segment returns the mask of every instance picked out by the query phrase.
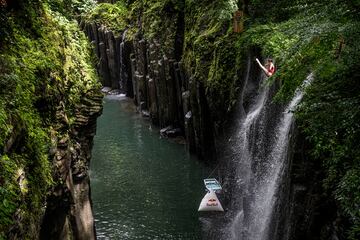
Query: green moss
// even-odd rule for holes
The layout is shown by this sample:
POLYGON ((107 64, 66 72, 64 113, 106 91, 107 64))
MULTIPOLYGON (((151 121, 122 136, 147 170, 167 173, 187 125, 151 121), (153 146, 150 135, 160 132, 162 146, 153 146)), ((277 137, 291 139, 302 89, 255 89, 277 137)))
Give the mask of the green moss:
POLYGON ((97 4, 94 8, 83 15, 83 19, 90 23, 95 22, 103 25, 114 32, 114 34, 118 34, 124 31, 128 24, 128 9, 126 5, 121 1, 119 1, 114 4, 106 3, 101 3, 97 4))
POLYGON ((244 55, 241 46, 235 44, 240 35, 236 34, 232 32, 232 17, 233 13, 237 8, 236 1, 215 1, 211 3, 203 3, 192 1, 186 1, 185 16, 186 21, 184 54, 183 61, 188 74, 194 76, 196 81, 200 81, 204 83, 209 104, 213 114, 214 119, 218 124, 222 124, 224 117, 234 106, 238 89, 238 72, 244 66, 243 61, 244 55))
MULTIPOLYGON (((358 120, 360 116, 359 111, 360 96, 358 67, 360 66, 360 49, 358 45, 360 23, 353 4, 335 0, 324 3, 314 0, 312 4, 302 6, 302 10, 285 21, 254 25, 245 33, 243 38, 239 39, 239 44, 248 47, 262 47, 262 56, 271 56, 276 60, 277 72, 269 81, 270 85, 274 81, 282 81, 282 86, 276 97, 277 101, 286 101, 291 98, 295 90, 304 80, 310 72, 314 72, 314 80, 308 89, 302 103, 296 115, 302 130, 311 144, 312 161, 322 161, 324 174, 324 191, 337 201, 340 207, 340 215, 344 216, 349 223, 345 228, 346 239, 359 239, 360 225, 360 211, 358 207, 360 203, 360 191, 358 187, 358 180, 360 175, 359 164, 359 145, 356 139, 360 136, 358 120)), ((278 19, 277 13, 269 13, 274 19, 278 19)))
POLYGON ((247 50, 255 48, 262 49, 261 56, 275 58, 277 73, 269 79, 268 84, 281 80, 281 88, 276 97, 277 101, 287 102, 292 97, 295 90, 304 80, 309 73, 314 72, 315 79, 310 87, 297 116, 302 129, 312 144, 313 161, 322 161, 324 171, 327 175, 324 179, 325 190, 339 203, 342 213, 351 224, 347 228, 347 239, 358 239, 360 224, 359 215, 360 192, 358 187, 359 165, 359 146, 356 140, 359 136, 358 112, 359 100, 359 75, 357 70, 360 65, 359 48, 357 43, 360 38, 358 29, 360 25, 354 4, 335 0, 324 3, 319 1, 303 1, 289 4, 288 1, 251 1, 249 11, 253 18, 247 20, 247 29, 243 34, 235 35, 231 33, 231 8, 226 15, 222 9, 226 9, 226 1, 218 1, 210 3, 201 3, 194 1, 187 1, 186 10, 185 52, 183 58, 187 71, 198 81, 204 82, 207 89, 208 101, 217 121, 226 114, 225 109, 230 109, 236 99, 237 74, 242 68, 247 50), (268 9, 277 9, 280 11, 272 11, 268 9), (280 8, 286 4, 288 8, 280 8))
POLYGON ((360 102, 360 94, 359 82, 360 78, 358 72, 360 49, 357 45, 357 40, 360 36, 354 32, 348 32, 349 36, 343 36, 347 44, 344 47, 340 57, 336 60, 323 65, 319 69, 314 82, 309 88, 302 104, 297 114, 298 119, 301 126, 312 146, 312 158, 317 161, 321 161, 326 175, 324 182, 324 188, 338 201, 342 214, 348 218, 350 223, 347 227, 348 233, 348 239, 358 239, 360 226, 360 211, 358 207, 360 200, 360 191, 358 187, 358 178, 360 174, 359 166, 360 162, 359 144, 357 140, 360 135, 360 127, 359 123, 360 112, 358 107, 360 102))
POLYGON ((182 1, 167 0, 165 1, 153 0, 149 0, 144 2, 143 9, 144 9, 142 18, 144 22, 143 25, 143 29, 145 36, 149 39, 153 38, 157 38, 161 42, 168 48, 173 48, 173 41, 175 36, 177 24, 177 15, 183 10, 183 6, 182 1))
POLYGON ((1 175, 0 180, 1 180, 0 191, 1 200, 0 205, 0 236, 4 236, 4 232, 8 225, 13 224, 12 215, 16 209, 16 203, 19 198, 18 188, 17 190, 15 175, 17 166, 15 162, 11 161, 7 156, 1 156, 0 161, 0 171, 1 175))
MULTIPOLYGON (((91 47, 84 34, 79 29, 76 22, 54 10, 51 5, 41 4, 40 0, 35 4, 30 4, 25 1, 20 9, 13 9, 7 12, 7 27, 9 35, 6 39, 2 39, 0 51, 0 88, 0 189, 1 196, 0 209, 0 237, 6 238, 9 230, 14 227, 24 234, 23 239, 32 239, 39 233, 33 232, 38 230, 44 209, 47 193, 54 183, 51 162, 48 155, 50 144, 51 126, 56 126, 57 122, 56 112, 59 107, 64 108, 70 120, 75 118, 75 108, 80 102, 82 97, 88 93, 100 88, 92 60, 91 47), (19 171, 24 179, 19 180, 19 171)), ((71 122, 58 131, 64 132, 70 131, 71 122)))
POLYGON ((94 0, 50 0, 46 1, 42 2, 47 5, 49 8, 56 12, 69 19, 71 19, 75 16, 80 16, 78 15, 84 14, 92 10, 96 5, 96 1, 94 0))
MULTIPOLYGON (((359 37, 358 4, 353 1, 332 0, 325 3, 317 0, 302 0, 292 3, 288 1, 252 0, 249 6, 250 15, 246 20, 247 30, 242 34, 232 33, 232 14, 237 8, 236 1, 148 0, 144 1, 119 1, 115 4, 100 4, 89 11, 81 9, 82 1, 70 1, 79 7, 77 12, 84 12, 85 21, 101 23, 117 35, 128 28, 127 39, 132 40, 138 31, 149 41, 156 39, 161 45, 161 52, 171 57, 174 49, 179 17, 185 13, 185 44, 182 59, 189 76, 193 76, 195 81, 201 81, 206 88, 206 94, 215 121, 220 124, 225 115, 230 112, 237 99, 239 82, 248 50, 255 48, 262 49, 262 56, 270 56, 275 59, 277 70, 275 76, 269 78, 269 84, 280 80, 282 86, 276 97, 278 101, 287 101, 310 72, 315 73, 315 79, 309 88, 297 115, 301 127, 312 145, 313 160, 322 161, 325 173, 324 187, 337 202, 350 223, 348 239, 357 239, 360 227, 358 204, 360 193, 358 188, 359 170, 359 109, 359 77, 358 70, 360 53, 358 41, 359 37)), ((13 206, 19 207, 21 190, 11 176, 21 166, 29 171, 29 194, 39 209, 42 201, 41 189, 33 187, 45 182, 44 186, 51 184, 48 172, 41 169, 48 169, 46 153, 49 129, 41 122, 52 123, 54 109, 40 109, 41 103, 56 107, 59 101, 64 102, 71 124, 74 120, 73 108, 80 100, 80 96, 97 86, 95 73, 90 62, 89 46, 83 34, 78 31, 76 24, 66 12, 63 0, 50 1, 44 8, 38 1, 30 8, 28 1, 22 1, 22 15, 16 16, 9 15, 1 9, 0 16, 7 23, 0 26, 0 42, 14 40, 10 47, 1 47, 0 77, 0 149, 2 149, 14 130, 22 129, 24 138, 32 144, 24 146, 34 159, 17 149, 15 154, 3 154, 2 170, 7 181, 0 190, 6 200, 1 207, 5 226, 9 226, 14 210, 13 206), (25 16, 30 16, 30 20, 23 26, 25 16)), ((30 204, 21 208, 26 212, 30 204)))

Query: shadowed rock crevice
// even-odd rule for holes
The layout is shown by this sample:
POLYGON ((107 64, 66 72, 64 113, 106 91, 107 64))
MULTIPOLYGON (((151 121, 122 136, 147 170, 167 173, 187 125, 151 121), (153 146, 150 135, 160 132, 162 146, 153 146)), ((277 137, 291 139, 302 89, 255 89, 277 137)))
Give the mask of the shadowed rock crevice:
POLYGON ((80 240, 95 239, 95 229, 90 196, 89 167, 91 156, 91 150, 93 142, 93 138, 96 132, 96 120, 102 111, 102 99, 103 95, 99 92, 91 92, 82 97, 80 102, 75 109, 75 121, 71 126, 69 131, 60 137, 56 132, 60 132, 64 125, 62 118, 67 118, 63 108, 59 107, 57 111, 58 123, 51 137, 53 146, 51 153, 53 157, 53 161, 55 176, 57 183, 47 201, 47 206, 41 229, 40 239, 68 239, 72 236, 80 240))

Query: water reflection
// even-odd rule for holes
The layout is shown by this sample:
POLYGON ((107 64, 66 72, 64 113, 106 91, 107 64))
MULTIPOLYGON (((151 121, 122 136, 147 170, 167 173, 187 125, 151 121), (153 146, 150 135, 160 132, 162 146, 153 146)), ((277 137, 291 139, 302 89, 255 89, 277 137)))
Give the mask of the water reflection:
POLYGON ((92 196, 97 234, 98 239, 201 239, 201 232, 197 209, 204 192, 202 183, 202 179, 207 176, 208 170, 200 163, 187 154, 185 146, 173 143, 159 137, 158 130, 149 130, 149 123, 133 112, 128 100, 113 98, 105 99, 103 115, 98 119, 97 134, 94 141, 93 154, 91 165, 91 178, 92 196))

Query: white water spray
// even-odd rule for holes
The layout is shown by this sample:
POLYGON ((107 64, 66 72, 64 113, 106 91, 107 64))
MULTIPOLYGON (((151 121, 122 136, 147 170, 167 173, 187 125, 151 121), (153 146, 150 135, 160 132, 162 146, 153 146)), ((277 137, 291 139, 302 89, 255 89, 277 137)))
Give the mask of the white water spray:
POLYGON ((238 148, 236 161, 238 166, 237 173, 236 173, 241 190, 235 200, 241 202, 241 209, 236 209, 237 213, 228 227, 231 235, 231 239, 252 240, 268 240, 270 223, 274 209, 276 197, 283 174, 284 164, 288 153, 289 141, 289 135, 293 121, 293 110, 299 103, 303 96, 303 89, 313 80, 313 74, 310 74, 306 79, 303 84, 295 93, 294 97, 282 113, 278 116, 278 124, 275 124, 273 132, 266 128, 266 123, 274 116, 270 116, 271 111, 266 107, 272 99, 269 99, 269 89, 265 87, 261 89, 252 107, 242 123, 238 132, 238 136, 236 146, 238 148))

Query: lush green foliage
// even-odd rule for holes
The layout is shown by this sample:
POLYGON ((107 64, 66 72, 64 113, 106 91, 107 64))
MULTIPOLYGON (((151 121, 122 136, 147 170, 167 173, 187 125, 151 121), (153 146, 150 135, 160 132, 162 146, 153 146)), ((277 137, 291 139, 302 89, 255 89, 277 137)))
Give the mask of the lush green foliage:
POLYGON ((322 161, 326 176, 324 180, 324 187, 327 192, 338 201, 342 214, 350 224, 346 227, 348 239, 360 239, 360 195, 359 180, 360 174, 359 143, 358 139, 360 130, 358 121, 359 117, 360 88, 359 82, 360 50, 358 43, 360 39, 360 26, 358 10, 359 4, 355 1, 347 1, 335 0, 324 2, 313 0, 301 0, 291 4, 285 1, 254 1, 250 12, 256 17, 251 27, 238 42, 240 46, 254 47, 261 47, 263 56, 270 56, 275 59, 278 71, 269 81, 282 81, 282 87, 277 96, 277 100, 288 100, 310 72, 314 73, 315 78, 308 90, 301 106, 298 110, 297 116, 302 129, 312 145, 313 161, 322 161), (286 3, 286 8, 282 7, 286 3))
POLYGON ((108 29, 113 31, 116 34, 118 34, 125 30, 128 25, 128 10, 126 4, 121 1, 119 1, 114 4, 108 3, 99 3, 92 9, 85 14, 83 14, 83 18, 88 22, 95 22, 99 24, 105 25, 108 29))
POLYGON ((154 0, 148 0, 143 2, 142 8, 144 9, 142 17, 143 21, 143 31, 145 35, 148 39, 155 38, 160 42, 164 44, 165 48, 173 49, 174 45, 174 39, 175 37, 178 18, 178 14, 183 11, 184 6, 183 1, 169 0, 162 1, 154 0))
POLYGON ((203 82, 206 88, 206 93, 208 97, 208 101, 213 112, 215 122, 220 124, 224 117, 235 103, 238 87, 237 80, 239 79, 238 72, 244 66, 242 50, 239 45, 234 44, 241 36, 232 32, 232 16, 237 7, 236 1, 223 1, 201 2, 187 0, 185 7, 185 41, 183 61, 184 61, 186 70, 193 76, 195 80, 203 82))
MULTIPOLYGON (((309 6, 301 13, 292 17, 290 20, 278 23, 256 24, 251 27, 240 42, 241 45, 262 47, 264 56, 270 56, 276 60, 276 64, 279 70, 277 75, 284 84, 277 98, 288 99, 305 78, 310 72, 324 72, 331 71, 331 66, 336 56, 336 50, 342 41, 344 33, 355 23, 350 21, 344 22, 349 15, 348 5, 338 6, 337 0, 323 5, 318 4, 309 6)), ((275 80, 276 76, 270 79, 275 80)))
POLYGON ((125 30, 127 30, 127 39, 132 40, 138 31, 144 34, 147 39, 153 39, 155 36, 160 41, 164 43, 165 47, 164 49, 169 48, 173 48, 174 37, 176 32, 177 14, 182 11, 183 7, 182 1, 169 0, 165 1, 152 0, 140 1, 126 1, 120 0, 112 4, 110 3, 100 3, 90 11, 83 15, 83 18, 88 22, 95 22, 104 26, 115 33, 115 35, 121 34, 125 30), (142 22, 141 26, 139 26, 139 20, 142 22))
MULTIPOLYGON (((357 142, 359 135, 359 73, 360 60, 358 43, 359 39, 359 1, 345 0, 331 0, 326 2, 318 0, 299 0, 290 2, 285 0, 249 0, 246 21, 246 31, 242 34, 233 34, 232 29, 232 15, 241 1, 224 0, 220 1, 171 1, 146 0, 148 1, 127 1, 129 11, 127 20, 133 30, 138 19, 142 20, 141 30, 147 39, 157 38, 166 48, 171 50, 176 29, 176 16, 183 11, 185 16, 185 41, 183 59, 185 68, 195 81, 201 81, 205 86, 209 104, 214 114, 215 121, 220 122, 224 115, 234 104, 236 99, 239 73, 243 72, 244 59, 249 49, 261 49, 263 57, 272 57, 275 61, 277 69, 275 76, 269 78, 269 85, 274 81, 281 81, 282 86, 276 97, 277 101, 286 101, 291 98, 295 90, 312 71, 315 79, 310 87, 297 116, 302 129, 311 143, 314 161, 322 161, 327 176, 324 180, 324 187, 338 202, 343 214, 351 224, 348 230, 348 239, 358 239, 360 230, 359 213, 360 196, 359 181, 359 146, 357 142)), ((105 20, 114 19, 118 15, 114 15, 105 20)), ((118 13, 124 19, 124 13, 118 13)), ((113 5, 106 10, 117 7, 113 5)), ((127 26, 120 25, 122 30, 127 26)))
POLYGON ((341 37, 344 42, 340 50, 338 45, 336 49, 336 60, 334 54, 330 60, 322 64, 317 71, 316 80, 307 91, 307 95, 298 113, 299 119, 306 134, 313 145, 313 153, 315 158, 322 160, 326 171, 326 177, 324 183, 325 188, 338 200, 341 208, 349 219, 351 226, 349 232, 349 239, 359 239, 360 235, 360 191, 359 187, 360 171, 360 146, 358 140, 360 136, 360 126, 359 122, 360 112, 360 84, 359 86, 360 76, 358 70, 360 66, 360 50, 358 43, 360 36, 359 28, 360 22, 351 21, 342 27, 341 37))
POLYGON ((94 0, 46 0, 48 1, 43 1, 48 5, 50 9, 59 13, 63 16, 69 19, 71 19, 75 16, 80 15, 86 13, 90 11, 94 8, 96 7, 96 1, 94 0))
POLYGON ((49 126, 56 126, 56 109, 59 105, 64 108, 70 119, 69 124, 63 131, 71 127, 75 106, 79 103, 81 96, 99 86, 93 65, 90 46, 84 34, 79 29, 76 22, 67 18, 52 9, 52 5, 39 2, 29 4, 25 1, 20 5, 3 12, 6 16, 6 25, 3 29, 8 35, 1 40, 0 59, 0 184, 0 238, 5 238, 8 230, 16 221, 17 227, 26 233, 25 239, 30 239, 37 234, 33 226, 39 225, 44 209, 46 194, 53 183, 51 163, 48 154, 50 143, 49 135, 50 131, 55 131, 49 126))
POLYGON ((235 36, 230 32, 231 14, 236 8, 228 1, 221 1, 201 3, 186 0, 185 54, 183 58, 186 67, 197 80, 204 81, 212 108, 223 115, 224 106, 231 107, 236 94, 236 72, 240 70, 246 50, 255 48, 262 49, 262 56, 274 57, 278 71, 269 81, 269 85, 274 81, 282 81, 282 86, 276 97, 277 101, 286 101, 291 98, 295 90, 312 71, 316 77, 297 115, 301 126, 313 147, 314 161, 322 161, 327 176, 324 180, 325 190, 337 200, 349 225, 345 226, 348 239, 359 239, 360 223, 359 154, 359 106, 360 96, 359 81, 360 51, 358 46, 360 25, 358 12, 359 4, 355 1, 334 0, 325 2, 313 0, 301 0, 291 3, 287 1, 254 1, 249 4, 250 18, 246 20, 247 29, 244 34, 235 36))
POLYGON ((125 7, 121 11, 115 10, 120 6, 124 6, 123 1, 118 1, 114 4, 98 4, 98 7, 84 17, 89 21, 94 21, 107 27, 116 33, 120 33, 126 28, 128 31, 126 35, 128 40, 133 38, 137 31, 150 41, 155 40, 160 44, 160 51, 168 57, 174 57, 174 49, 183 46, 177 46, 177 34, 182 31, 185 31, 185 43, 183 61, 188 72, 198 81, 203 82, 207 90, 208 99, 212 109, 218 109, 215 121, 223 121, 223 115, 234 105, 236 97, 236 90, 237 72, 243 66, 242 61, 242 55, 237 53, 241 50, 238 45, 233 44, 240 36, 232 33, 232 17, 233 13, 237 8, 237 1, 214 1, 210 2, 165 0, 167 1, 151 0, 144 1, 127 1, 127 18, 125 7), (181 29, 181 18, 185 18, 185 29, 181 29))
MULTIPOLYGON (((16 131, 31 144, 8 153, 1 152, 0 193, 4 201, 0 203, 0 225, 6 227, 11 223, 14 212, 22 203, 24 194, 35 201, 38 208, 41 204, 41 194, 51 182, 46 154, 47 130, 43 123, 51 122, 54 109, 41 109, 42 104, 55 106, 60 101, 66 101, 68 116, 72 117, 72 108, 79 99, 80 94, 93 88, 95 84, 95 74, 89 62, 88 45, 83 34, 79 33, 75 23, 70 20, 73 13, 82 13, 86 21, 96 21, 118 34, 128 29, 128 38, 133 38, 138 30, 148 40, 157 39, 162 45, 162 51, 170 56, 174 48, 179 18, 184 14, 185 22, 185 36, 183 62, 190 76, 204 84, 210 106, 214 113, 215 122, 219 122, 235 103, 238 83, 247 51, 254 48, 262 49, 262 55, 274 58, 277 68, 275 76, 269 78, 269 85, 274 81, 282 81, 282 86, 277 96, 277 101, 287 101, 309 73, 313 72, 315 77, 297 114, 300 125, 312 146, 313 161, 322 161, 325 173, 324 188, 338 203, 343 215, 350 223, 347 233, 348 239, 359 239, 360 229, 360 177, 359 114, 360 92, 359 85, 360 47, 359 0, 299 0, 290 2, 285 0, 250 0, 246 22, 246 31, 242 34, 232 33, 232 15, 239 1, 230 0, 210 1, 187 0, 183 1, 170 0, 118 1, 114 4, 103 3, 93 7, 94 1, 72 0, 68 7, 63 0, 49 1, 44 6, 35 0, 30 8, 29 1, 20 1, 21 15, 12 15, 0 8, 0 17, 6 24, 0 25, 0 43, 13 41, 9 48, 0 47, 0 94, 0 150, 16 131), (29 174, 28 193, 22 193, 14 176, 22 167, 29 174), (35 183, 45 188, 34 189, 35 183)), ((21 207, 25 212, 30 205, 21 207)))

